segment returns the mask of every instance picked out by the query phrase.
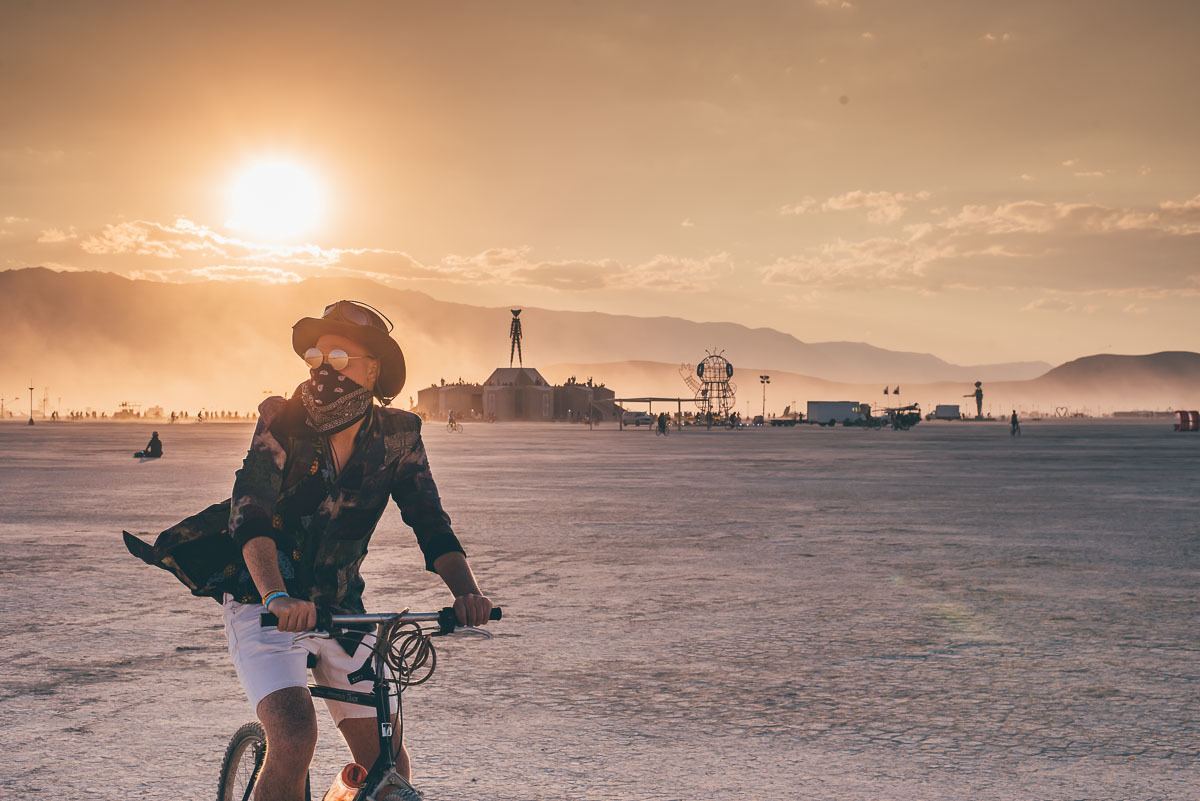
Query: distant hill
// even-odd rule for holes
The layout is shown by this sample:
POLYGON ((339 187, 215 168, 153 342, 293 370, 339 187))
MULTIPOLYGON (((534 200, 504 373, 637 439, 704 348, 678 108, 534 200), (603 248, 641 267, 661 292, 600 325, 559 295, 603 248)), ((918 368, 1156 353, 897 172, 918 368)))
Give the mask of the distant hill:
POLYGON ((1195 390, 1200 384, 1200 354, 1186 351, 1168 351, 1140 356, 1102 354, 1085 357, 1068 362, 1053 369, 1033 382, 1040 389, 1051 392, 1061 390, 1091 396, 1104 396, 1108 395, 1165 398, 1196 398, 1195 390))
MULTIPOLYGON (((325 278, 284 285, 222 281, 181 284, 129 279, 107 272, 60 272, 37 268, 0 271, 0 292, 6 300, 5 348, 0 349, 0 375, 6 383, 1 391, 19 398, 31 377, 37 387, 49 386, 52 405, 61 396, 63 408, 111 408, 121 400, 195 410, 200 407, 242 409, 253 407, 266 391, 285 392, 305 377, 304 366, 290 351, 290 326, 303 314, 317 314, 329 300, 346 297, 363 299, 383 309, 394 321, 409 364, 409 383, 398 402, 440 378, 481 379, 507 359, 510 310, 444 302, 415 291, 393 289, 365 279, 325 278)), ((778 331, 732 324, 526 308, 522 316, 525 328, 525 364, 537 366, 561 363, 597 363, 638 359, 670 364, 700 360, 707 348, 722 348, 734 364, 757 364, 843 382, 971 381, 1028 378, 1044 373, 1049 366, 1039 362, 972 366, 953 365, 928 354, 891 351, 858 342, 805 343, 778 331)))

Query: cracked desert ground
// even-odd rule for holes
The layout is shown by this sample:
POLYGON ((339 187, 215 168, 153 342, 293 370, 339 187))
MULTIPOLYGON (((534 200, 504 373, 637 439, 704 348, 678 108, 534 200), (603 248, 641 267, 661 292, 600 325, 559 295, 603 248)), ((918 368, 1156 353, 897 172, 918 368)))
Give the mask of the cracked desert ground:
MULTIPOLYGON (((672 433, 558 426, 468 424, 460 435, 430 423, 424 437, 442 496, 484 588, 508 613, 492 640, 442 640, 434 681, 405 693, 406 730, 419 785, 431 801, 562 799, 1194 799, 1200 797, 1200 602, 1200 435, 1177 434, 1159 423, 1030 423, 1015 441, 1003 425, 925 423, 908 432, 808 428, 672 433)), ((228 660, 218 607, 124 553, 121 529, 150 535, 227 495, 251 434, 247 424, 160 425, 167 458, 143 464, 129 456, 148 439, 150 426, 138 424, 0 425, 0 665, 0 798, 210 799, 225 740, 251 714, 228 660)), ((384 515, 364 568, 370 610, 437 607, 447 600, 439 579, 423 571, 415 541, 394 507, 384 515)), ((313 784, 319 791, 348 756, 323 710, 313 784)))

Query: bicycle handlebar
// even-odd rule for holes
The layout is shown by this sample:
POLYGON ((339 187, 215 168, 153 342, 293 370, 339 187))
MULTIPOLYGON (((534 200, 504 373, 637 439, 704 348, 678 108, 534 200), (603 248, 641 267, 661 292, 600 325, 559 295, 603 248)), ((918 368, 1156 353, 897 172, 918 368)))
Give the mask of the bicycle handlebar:
MULTIPOLYGON (((382 614, 331 614, 327 611, 318 609, 316 630, 320 630, 366 624, 380 624, 392 622, 408 623, 437 622, 440 634, 449 634, 459 627, 454 607, 445 607, 437 612, 413 612, 382 614)), ((278 626, 278 619, 273 613, 265 612, 260 614, 260 626, 265 627, 278 626)), ((502 607, 493 607, 488 618, 494 621, 502 620, 502 607)))

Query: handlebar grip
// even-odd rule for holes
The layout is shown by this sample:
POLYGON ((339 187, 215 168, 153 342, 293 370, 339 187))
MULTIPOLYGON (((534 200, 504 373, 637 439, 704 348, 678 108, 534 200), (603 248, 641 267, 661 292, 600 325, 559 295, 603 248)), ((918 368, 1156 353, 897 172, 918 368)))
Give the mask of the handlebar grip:
MULTIPOLYGON (((332 625, 331 617, 332 613, 324 609, 318 608, 315 630, 325 631, 330 629, 332 625)), ((260 614, 260 627, 274 627, 278 625, 278 617, 271 613, 265 612, 260 614)))
POLYGON ((494 607, 491 611, 489 619, 495 621, 500 621, 502 618, 502 607, 494 607))

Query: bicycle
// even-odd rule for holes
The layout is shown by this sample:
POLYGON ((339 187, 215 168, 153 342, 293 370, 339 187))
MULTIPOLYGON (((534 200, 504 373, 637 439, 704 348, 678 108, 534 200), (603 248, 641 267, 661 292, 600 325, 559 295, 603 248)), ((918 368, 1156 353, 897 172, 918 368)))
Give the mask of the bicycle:
POLYGON ((463 425, 456 420, 452 420, 447 422, 447 428, 449 432, 463 432, 463 425))
MULTIPOLYGON (((338 631, 354 630, 361 632, 363 626, 374 626, 375 642, 371 655, 361 668, 348 676, 353 684, 368 678, 373 684, 372 692, 367 693, 311 684, 308 688, 312 696, 375 708, 380 747, 378 755, 354 801, 405 801, 420 797, 404 789, 411 787, 396 773, 392 742, 391 701, 394 684, 399 718, 399 736, 403 739, 403 717, 401 697, 404 688, 427 682, 436 668, 436 654, 431 637, 452 635, 457 631, 491 637, 484 629, 459 625, 453 607, 446 607, 437 612, 413 612, 333 615, 319 610, 316 629, 295 635, 297 640, 312 637, 336 638, 338 631), (436 628, 422 628, 421 623, 436 623, 436 628), (388 667, 396 678, 388 678, 388 667)), ((218 801, 250 801, 266 752, 266 733, 258 721, 242 725, 233 735, 223 757, 218 787, 218 801)), ((278 625, 274 614, 262 613, 260 623, 263 627, 278 625)), ((489 618, 498 622, 502 616, 501 607, 494 607, 489 618)), ((306 781, 305 800, 311 801, 311 781, 306 781)))

